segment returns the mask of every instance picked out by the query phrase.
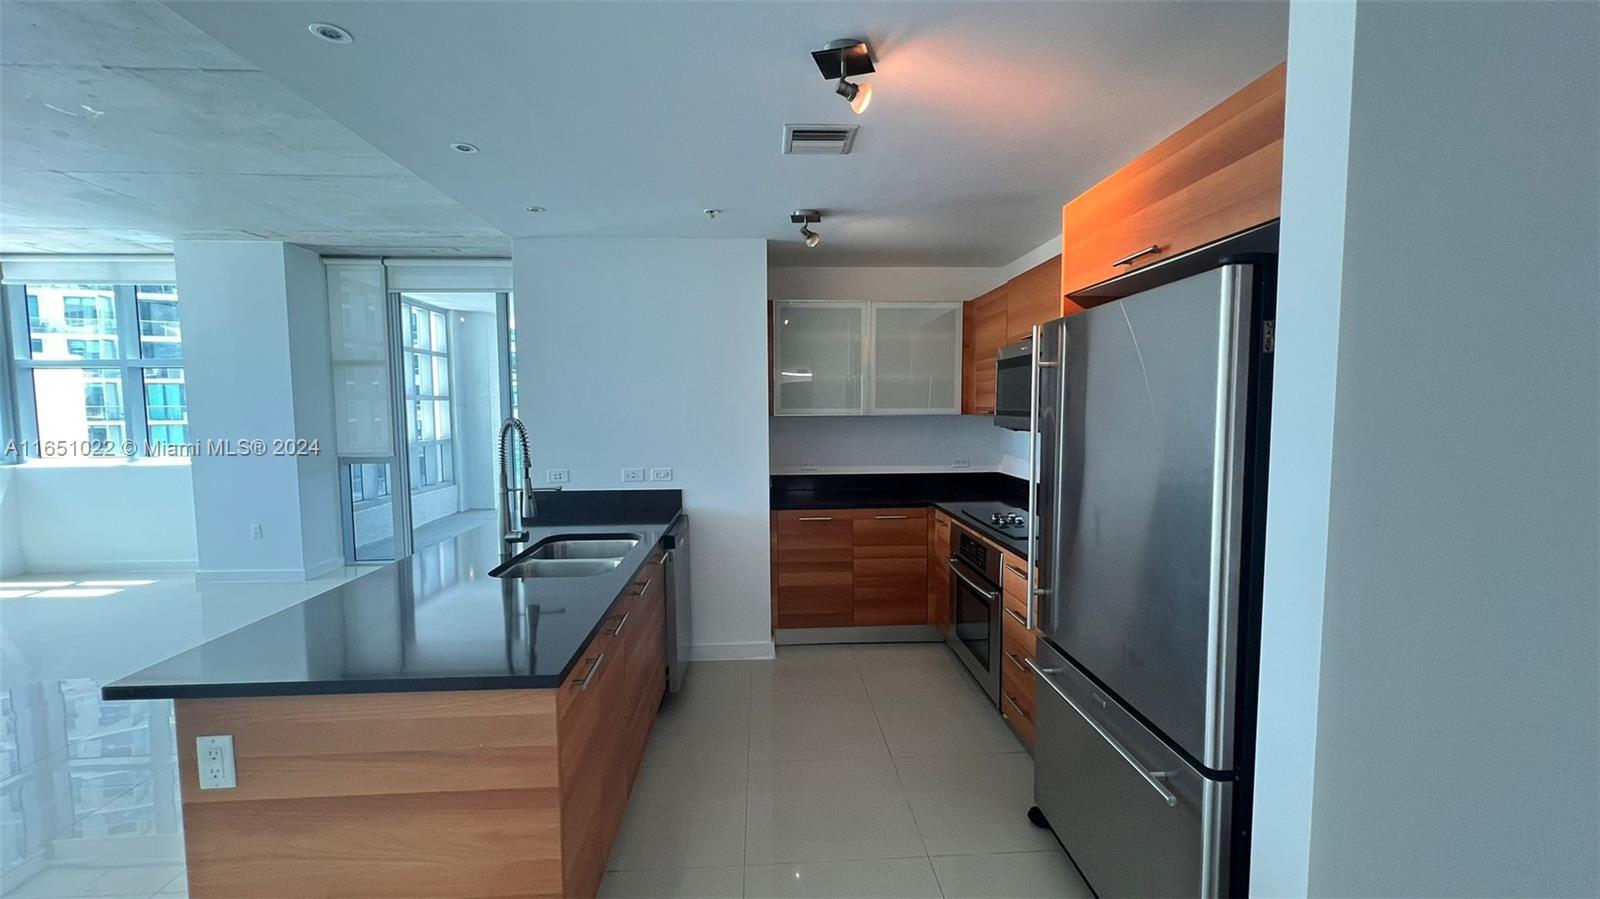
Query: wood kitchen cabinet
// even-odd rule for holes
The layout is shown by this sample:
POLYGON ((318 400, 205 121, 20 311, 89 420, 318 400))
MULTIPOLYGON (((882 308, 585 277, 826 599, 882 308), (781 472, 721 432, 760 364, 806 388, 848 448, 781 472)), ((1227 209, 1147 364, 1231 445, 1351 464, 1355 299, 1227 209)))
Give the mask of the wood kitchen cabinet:
POLYGON ((1028 629, 1027 561, 1010 552, 1002 555, 1002 606, 1001 714, 1030 749, 1034 744, 1035 676, 1026 661, 1036 658, 1037 629, 1028 629))
POLYGON ((773 625, 777 629, 927 624, 928 620, 928 509, 920 507, 884 509, 842 509, 781 511, 774 513, 775 531, 773 625))
MULTIPOLYGON (((970 367, 965 374, 965 380, 971 384, 970 401, 963 406, 963 414, 993 415, 995 410, 996 386, 996 374, 995 363, 998 352, 1006 343, 1008 288, 1004 285, 968 303, 971 309, 970 367)), ((964 351, 963 361, 968 363, 968 356, 964 351)))
POLYGON ((1060 255, 1018 275, 1007 283, 1006 345, 1030 338, 1034 326, 1082 309, 1079 305, 1063 298, 1061 292, 1060 255))
POLYGON ((911 625, 927 623, 927 508, 859 509, 853 521, 853 604, 852 625, 857 626, 911 625))
POLYGON ((1281 199, 1285 66, 1280 64, 1062 207, 1061 295, 1066 295, 1124 273, 1186 252, 1278 218, 1281 199))

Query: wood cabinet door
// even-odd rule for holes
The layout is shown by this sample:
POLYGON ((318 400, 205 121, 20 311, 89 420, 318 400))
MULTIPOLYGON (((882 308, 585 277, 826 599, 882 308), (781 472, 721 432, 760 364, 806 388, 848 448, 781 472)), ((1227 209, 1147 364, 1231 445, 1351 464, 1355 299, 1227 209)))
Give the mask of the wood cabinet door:
POLYGON ((981 415, 993 415, 995 410, 996 390, 996 356, 1006 342, 1007 288, 1003 286, 973 301, 973 398, 970 414, 981 415))
POLYGON ((853 566, 854 582, 852 623, 856 626, 927 624, 927 508, 899 508, 858 510, 853 523, 853 566))
POLYGON ((805 628, 850 626, 853 618, 853 522, 855 513, 851 510, 796 510, 775 512, 775 541, 773 611, 773 626, 777 628, 805 628))
POLYGON ((975 301, 968 301, 963 304, 962 369, 962 401, 961 412, 965 415, 975 415, 976 380, 975 323, 975 301))
POLYGON ((1280 64, 1064 206, 1060 292, 1064 295, 1271 221, 1279 216, 1282 178, 1285 66, 1280 64))
POLYGON ((1076 304, 1062 298, 1060 291, 1062 282, 1060 268, 1062 259, 1059 255, 1013 278, 1007 286, 1006 345, 1030 338, 1034 326, 1082 309, 1076 304))

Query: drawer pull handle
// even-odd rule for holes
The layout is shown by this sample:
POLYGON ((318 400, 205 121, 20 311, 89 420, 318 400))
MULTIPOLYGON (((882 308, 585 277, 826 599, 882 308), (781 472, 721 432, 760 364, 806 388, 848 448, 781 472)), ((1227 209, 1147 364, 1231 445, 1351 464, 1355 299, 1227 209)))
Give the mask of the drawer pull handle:
POLYGON ((1009 694, 1002 693, 1002 695, 1013 708, 1021 715, 1023 719, 1031 721, 1031 716, 1023 709, 1019 705, 1009 694))
POLYGON ((671 556, 672 552, 671 550, 664 550, 660 557, 654 560, 653 564, 660 565, 664 565, 669 557, 671 556))
POLYGON ((802 516, 797 519, 798 521, 807 522, 825 522, 834 520, 831 516, 802 516))
POLYGON ((875 518, 879 520, 901 520, 908 519, 909 515, 876 515, 875 518))
POLYGON ((615 637, 621 634, 625 625, 631 614, 631 610, 624 613, 618 621, 615 627, 608 635, 615 637))
POLYGON ((1006 608, 1005 611, 1008 615, 1020 625, 1026 627, 1026 621, 1024 617, 1020 615, 1010 608, 1006 608))
POLYGON ((1137 251, 1112 263, 1113 267, 1128 266, 1141 257, 1152 254, 1159 253, 1161 249, 1160 245, 1153 245, 1137 251))
POLYGON ((1026 572, 1011 565, 1005 565, 1006 569, 1016 576, 1026 578, 1026 572))
POLYGON ((1009 651, 1005 653, 1005 657, 1020 670, 1026 673, 1029 669, 1027 667, 1019 658, 1016 654, 1009 651))
POLYGON ((577 689, 581 691, 587 689, 591 681, 601 666, 606 655, 602 653, 595 658, 595 659, 582 679, 577 682, 577 689))
POLYGON ((647 578, 635 593, 631 594, 636 597, 644 595, 646 593, 653 582, 653 578, 647 578))

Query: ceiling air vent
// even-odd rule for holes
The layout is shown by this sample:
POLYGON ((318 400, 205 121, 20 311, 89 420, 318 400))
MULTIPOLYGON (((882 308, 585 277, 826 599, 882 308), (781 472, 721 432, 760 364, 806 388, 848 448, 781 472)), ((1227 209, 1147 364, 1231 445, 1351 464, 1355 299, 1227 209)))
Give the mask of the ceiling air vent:
POLYGON ((858 126, 810 125, 786 124, 783 130, 783 151, 784 155, 815 154, 826 154, 841 155, 850 153, 858 126))

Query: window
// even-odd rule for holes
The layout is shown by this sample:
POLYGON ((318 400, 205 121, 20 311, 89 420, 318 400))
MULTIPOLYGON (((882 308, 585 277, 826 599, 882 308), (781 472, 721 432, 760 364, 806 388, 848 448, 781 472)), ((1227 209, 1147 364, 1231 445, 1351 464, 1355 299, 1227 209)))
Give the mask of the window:
POLYGON ((15 414, 7 421, 31 456, 67 458, 89 456, 120 457, 162 454, 163 449, 188 442, 187 402, 176 287, 167 285, 26 284, 5 286, 4 299, 11 340, 10 392, 15 397, 15 414))
POLYGON ((401 306, 404 343, 405 401, 410 443, 410 481, 413 492, 453 482, 452 410, 450 396, 449 324, 447 314, 431 307, 408 301, 401 306))

